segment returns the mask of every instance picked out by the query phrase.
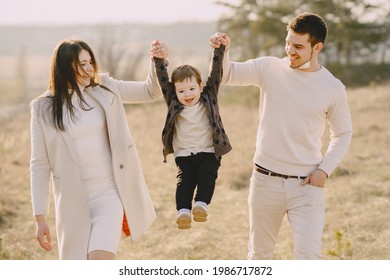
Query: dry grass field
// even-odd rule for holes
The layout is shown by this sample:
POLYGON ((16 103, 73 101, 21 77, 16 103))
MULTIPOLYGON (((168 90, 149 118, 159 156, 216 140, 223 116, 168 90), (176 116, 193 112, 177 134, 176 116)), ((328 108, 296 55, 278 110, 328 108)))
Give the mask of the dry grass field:
MULTIPOLYGON (((247 201, 249 177, 251 173, 256 129, 258 121, 258 95, 253 93, 253 89, 243 88, 235 95, 230 88, 222 88, 221 110, 225 126, 233 146, 233 151, 223 158, 214 198, 210 207, 209 220, 205 223, 194 223, 190 230, 177 230, 175 222, 175 204, 174 199, 176 179, 176 169, 172 155, 168 158, 168 162, 164 164, 161 152, 160 133, 164 120, 166 109, 162 102, 127 107, 128 121, 139 151, 145 175, 157 212, 158 218, 147 233, 139 240, 135 242, 128 240, 121 242, 117 259, 160 260, 191 260, 195 259, 226 260, 246 260, 248 234, 247 201)), ((326 222, 323 240, 323 254, 326 259, 370 260, 390 259, 390 224, 389 220, 390 196, 390 86, 377 86, 347 91, 353 120, 354 134, 352 144, 345 159, 326 184, 326 222)), ((0 121, 0 259, 57 259, 56 249, 49 253, 40 249, 34 238, 35 224, 31 212, 29 182, 29 159, 30 153, 29 112, 26 104, 25 109, 0 121)), ((291 259, 293 246, 288 223, 284 220, 276 245, 275 259, 291 259)), ((53 236, 55 233, 53 211, 48 218, 53 236)))

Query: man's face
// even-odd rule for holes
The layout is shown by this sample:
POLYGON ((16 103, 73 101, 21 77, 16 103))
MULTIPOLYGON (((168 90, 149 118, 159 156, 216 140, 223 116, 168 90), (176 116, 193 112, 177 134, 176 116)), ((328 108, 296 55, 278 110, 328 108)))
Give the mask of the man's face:
POLYGON ((314 49, 309 41, 309 34, 299 34, 294 32, 290 30, 287 35, 286 40, 285 50, 290 62, 290 67, 294 69, 299 68, 312 59, 313 55, 313 49, 314 49))

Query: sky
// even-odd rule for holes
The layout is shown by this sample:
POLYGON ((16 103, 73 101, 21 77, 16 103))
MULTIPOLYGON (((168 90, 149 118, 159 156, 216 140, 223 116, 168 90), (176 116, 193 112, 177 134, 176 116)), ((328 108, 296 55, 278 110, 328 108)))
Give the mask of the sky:
MULTIPOLYGON (((0 25, 38 25, 55 24, 53 25, 72 24, 107 23, 172 23, 184 21, 215 21, 224 13, 228 11, 226 7, 215 4, 215 0, 102 0, 0 0, 0 25)), ((225 0, 224 2, 234 3, 238 0, 225 0)))

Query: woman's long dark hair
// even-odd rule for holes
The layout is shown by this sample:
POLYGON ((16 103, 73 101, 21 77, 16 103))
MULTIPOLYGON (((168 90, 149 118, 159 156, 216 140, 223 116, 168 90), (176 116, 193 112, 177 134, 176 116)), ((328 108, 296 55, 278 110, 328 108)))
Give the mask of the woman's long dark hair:
POLYGON ((63 110, 65 107, 69 114, 70 119, 74 122, 76 121, 75 110, 71 100, 74 93, 78 95, 81 108, 87 110, 84 104, 88 105, 85 101, 79 88, 76 78, 78 74, 77 66, 79 63, 79 55, 82 50, 86 50, 90 54, 94 71, 93 75, 91 78, 91 85, 93 86, 97 84, 97 78, 98 66, 94 55, 89 45, 83 41, 79 40, 66 40, 59 43, 55 49, 52 58, 50 78, 49 86, 49 90, 52 94, 50 97, 51 121, 55 128, 65 132, 64 120, 63 119, 64 114, 63 110))

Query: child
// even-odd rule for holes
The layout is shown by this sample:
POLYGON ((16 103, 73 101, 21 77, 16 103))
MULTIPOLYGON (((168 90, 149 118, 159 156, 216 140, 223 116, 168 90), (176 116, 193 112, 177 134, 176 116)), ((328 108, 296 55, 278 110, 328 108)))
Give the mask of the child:
POLYGON ((169 81, 168 73, 164 59, 154 57, 158 79, 166 102, 168 107, 168 111, 162 135, 164 163, 168 154, 174 153, 176 165, 178 166, 176 197, 177 219, 178 229, 189 229, 191 225, 191 209, 196 222, 205 222, 207 218, 208 205, 212 198, 221 161, 221 156, 227 153, 232 149, 222 123, 219 111, 217 96, 222 74, 222 62, 225 48, 223 47, 214 50, 211 72, 204 88, 199 70, 189 65, 183 65, 176 68, 172 74, 172 82, 169 81), (197 188, 194 204, 192 208, 192 201, 194 197, 195 188, 197 188))

